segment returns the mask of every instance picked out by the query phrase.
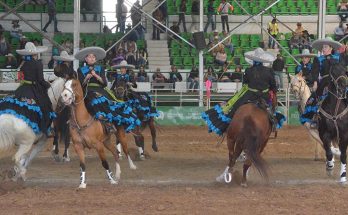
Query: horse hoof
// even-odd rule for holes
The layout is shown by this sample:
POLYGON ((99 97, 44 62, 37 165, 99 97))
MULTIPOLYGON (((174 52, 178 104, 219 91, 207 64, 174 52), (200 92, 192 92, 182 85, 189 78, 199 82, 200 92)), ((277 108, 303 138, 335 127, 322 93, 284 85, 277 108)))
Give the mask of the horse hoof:
POLYGON ((63 157, 62 162, 70 162, 70 160, 71 162, 70 157, 63 157))
POLYGON ((327 172, 328 177, 329 176, 333 176, 333 169, 328 169, 326 170, 327 172))
POLYGON ((144 161, 145 160, 146 160, 145 156, 146 155, 142 154, 139 156, 140 160, 144 161))
POLYGON ((241 185, 241 187, 247 188, 248 186, 246 182, 242 182, 241 185))
POLYGON ((224 177, 225 176, 221 175, 217 177, 216 176, 216 181, 220 183, 223 183, 224 181, 224 177))
POLYGON ((153 143, 152 148, 154 152, 158 152, 158 148, 156 144, 154 144, 153 143))
POLYGON ((81 183, 78 188, 81 189, 85 189, 86 187, 86 183, 81 183))
POLYGON ((131 164, 130 169, 135 170, 137 169, 137 166, 133 165, 132 166, 131 164))
POLYGON ((110 180, 110 184, 115 185, 119 184, 118 183, 118 182, 114 180, 110 180))
POLYGON ((52 149, 51 154, 55 162, 61 162, 61 159, 59 155, 54 152, 54 149, 53 151, 52 149))

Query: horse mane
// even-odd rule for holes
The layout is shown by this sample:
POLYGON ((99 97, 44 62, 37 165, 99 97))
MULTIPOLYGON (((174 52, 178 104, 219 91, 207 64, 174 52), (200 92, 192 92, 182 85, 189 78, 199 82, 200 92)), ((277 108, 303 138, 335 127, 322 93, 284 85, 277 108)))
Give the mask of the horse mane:
POLYGON ((64 79, 60 77, 56 79, 51 83, 51 87, 48 90, 48 95, 52 104, 53 110, 55 110, 57 106, 58 101, 60 96, 60 93, 63 91, 64 87, 65 79, 64 79))

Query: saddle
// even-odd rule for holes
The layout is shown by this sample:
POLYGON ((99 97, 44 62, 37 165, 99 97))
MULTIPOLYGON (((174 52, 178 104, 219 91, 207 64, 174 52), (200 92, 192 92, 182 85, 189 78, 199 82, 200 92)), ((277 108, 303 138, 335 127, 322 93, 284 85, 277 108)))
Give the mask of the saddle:
POLYGON ((271 105, 270 105, 263 99, 261 98, 255 101, 250 101, 247 103, 252 103, 256 105, 259 108, 267 112, 268 114, 268 118, 271 124, 272 128, 272 132, 274 132, 277 130, 277 126, 281 120, 284 116, 281 114, 275 111, 275 108, 271 105))

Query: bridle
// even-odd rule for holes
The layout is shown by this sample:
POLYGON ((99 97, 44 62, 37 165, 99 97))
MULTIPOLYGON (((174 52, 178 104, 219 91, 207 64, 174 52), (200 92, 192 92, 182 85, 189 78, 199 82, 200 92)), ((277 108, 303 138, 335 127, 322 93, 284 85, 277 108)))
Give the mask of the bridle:
POLYGON ((332 74, 332 70, 333 66, 331 66, 329 72, 330 77, 336 89, 336 93, 333 92, 328 89, 328 92, 335 96, 338 100, 346 99, 347 98, 347 94, 346 90, 343 90, 343 96, 339 91, 340 87, 338 81, 341 79, 343 79, 347 84, 348 80, 347 75, 341 75, 336 78, 334 78, 332 74))

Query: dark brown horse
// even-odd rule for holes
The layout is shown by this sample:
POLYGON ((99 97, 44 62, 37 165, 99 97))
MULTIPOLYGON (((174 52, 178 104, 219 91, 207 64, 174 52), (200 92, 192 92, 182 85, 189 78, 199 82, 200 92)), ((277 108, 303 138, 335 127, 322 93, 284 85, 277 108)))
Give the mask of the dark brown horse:
MULTIPOLYGON (((95 148, 102 162, 103 167, 105 168, 107 177, 111 184, 116 184, 120 178, 120 174, 121 172, 119 162, 119 157, 114 146, 110 141, 110 134, 100 121, 95 119, 88 112, 84 102, 84 94, 80 82, 75 79, 66 81, 65 88, 61 95, 63 101, 65 105, 69 105, 71 107, 70 128, 70 133, 75 150, 79 157, 81 172, 80 183, 79 188, 86 188, 85 177, 85 157, 84 148, 95 148), (105 149, 109 150, 113 155, 116 165, 115 179, 113 178, 112 173, 109 168, 109 165, 106 159, 105 149)), ((125 136, 125 130, 121 125, 116 127, 117 136, 125 150, 128 151, 125 136)), ((132 169, 136 168, 132 161, 130 164, 132 169)))
POLYGON ((260 155, 264 149, 267 143, 272 130, 272 125, 267 110, 259 108, 256 104, 250 103, 241 106, 236 112, 233 117, 233 119, 226 132, 228 149, 229 149, 229 163, 225 170, 216 180, 220 182, 224 180, 228 183, 231 181, 233 168, 237 159, 243 151, 246 153, 246 159, 243 166, 243 173, 242 186, 247 186, 247 171, 253 163, 263 178, 264 178, 268 181, 267 165, 260 155))

